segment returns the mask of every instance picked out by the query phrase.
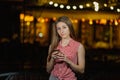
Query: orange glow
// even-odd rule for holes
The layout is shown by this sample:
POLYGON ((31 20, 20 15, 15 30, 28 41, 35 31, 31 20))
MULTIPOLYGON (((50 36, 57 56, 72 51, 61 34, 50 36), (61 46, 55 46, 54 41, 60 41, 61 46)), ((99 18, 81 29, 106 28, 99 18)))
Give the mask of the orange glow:
POLYGON ((110 22, 112 23, 113 21, 111 18, 110 22))
POLYGON ((25 16, 24 20, 27 21, 33 21, 34 19, 34 17, 32 16, 26 15, 28 16, 25 16))
POLYGON ((45 18, 45 22, 48 22, 50 20, 47 18, 45 18))
POLYGON ((45 21, 43 17, 41 20, 41 23, 44 23, 45 21))
POLYGON ((40 18, 38 18, 37 21, 40 22, 40 18))
POLYGON ((42 18, 38 18, 37 21, 43 23, 45 22, 45 19, 41 17, 42 18))
POLYGON ((117 20, 116 19, 114 23, 117 27, 118 23, 117 20))
POLYGON ((107 22, 107 20, 105 19, 101 19, 100 22, 100 24, 106 24, 107 22))
POLYGON ((81 22, 85 22, 85 19, 84 18, 80 19, 83 21, 81 22))
POLYGON ((29 26, 30 24, 30 22, 27 22, 26 25, 29 26))
POLYGON ((76 19, 73 21, 76 23, 78 23, 78 20, 76 19))
POLYGON ((23 20, 24 18, 24 14, 22 12, 20 15, 20 20, 23 20))
POLYGON ((93 22, 90 18, 89 23, 91 26, 93 23, 93 22))
POLYGON ((96 20, 96 23, 99 24, 99 20, 96 20))
POLYGON ((53 17, 53 21, 56 21, 56 17, 53 17))
POLYGON ((120 19, 118 21, 120 24, 120 19))

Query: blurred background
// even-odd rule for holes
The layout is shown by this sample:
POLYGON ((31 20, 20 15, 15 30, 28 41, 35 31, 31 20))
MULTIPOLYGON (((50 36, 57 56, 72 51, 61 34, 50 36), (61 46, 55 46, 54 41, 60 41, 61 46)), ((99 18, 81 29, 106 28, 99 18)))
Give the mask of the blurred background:
POLYGON ((50 43, 51 31, 52 24, 58 17, 63 16, 67 16, 71 19, 74 26, 75 31, 79 41, 85 46, 86 54, 86 64, 85 73, 86 74, 82 75, 81 74, 82 80, 120 80, 120 25, 120 0, 0 0, 0 80, 48 80, 48 78, 49 74, 47 73, 45 68, 46 64, 46 60, 49 44, 50 43))

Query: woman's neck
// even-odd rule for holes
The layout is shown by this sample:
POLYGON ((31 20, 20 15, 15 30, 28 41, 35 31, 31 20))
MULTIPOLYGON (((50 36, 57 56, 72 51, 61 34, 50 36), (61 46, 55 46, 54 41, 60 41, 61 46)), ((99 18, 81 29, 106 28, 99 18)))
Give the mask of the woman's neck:
POLYGON ((61 40, 61 45, 64 46, 68 45, 71 38, 66 38, 61 40))

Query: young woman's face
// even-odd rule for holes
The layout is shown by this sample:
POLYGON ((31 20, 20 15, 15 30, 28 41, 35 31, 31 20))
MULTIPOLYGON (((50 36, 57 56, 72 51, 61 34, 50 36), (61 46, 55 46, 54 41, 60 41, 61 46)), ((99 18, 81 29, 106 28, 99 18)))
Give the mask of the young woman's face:
POLYGON ((56 28, 58 33, 61 38, 69 38, 70 36, 70 31, 67 25, 65 25, 67 24, 63 22, 59 22, 56 24, 56 28))

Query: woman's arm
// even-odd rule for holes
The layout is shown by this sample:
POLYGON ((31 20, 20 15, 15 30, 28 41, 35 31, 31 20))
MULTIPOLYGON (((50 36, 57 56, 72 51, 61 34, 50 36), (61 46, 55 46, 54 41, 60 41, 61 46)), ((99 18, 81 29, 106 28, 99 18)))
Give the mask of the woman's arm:
POLYGON ((85 65, 85 50, 83 45, 81 44, 78 49, 78 65, 76 65, 73 63, 72 62, 68 64, 71 66, 71 67, 75 72, 84 73, 85 65))
POLYGON ((56 50, 52 52, 51 51, 51 47, 50 45, 48 52, 47 62, 46 67, 48 73, 50 73, 54 66, 54 59, 56 58, 56 54, 59 52, 56 50))
POLYGON ((50 73, 53 67, 54 63, 54 59, 52 58, 51 57, 51 53, 50 55, 51 49, 50 45, 49 47, 48 54, 46 67, 47 72, 50 73))
POLYGON ((78 56, 77 54, 78 58, 78 64, 77 65, 72 62, 72 61, 67 58, 65 60, 66 64, 67 62, 68 64, 72 69, 74 71, 80 73, 84 73, 85 63, 85 50, 83 45, 81 43, 78 49, 78 56))

